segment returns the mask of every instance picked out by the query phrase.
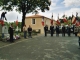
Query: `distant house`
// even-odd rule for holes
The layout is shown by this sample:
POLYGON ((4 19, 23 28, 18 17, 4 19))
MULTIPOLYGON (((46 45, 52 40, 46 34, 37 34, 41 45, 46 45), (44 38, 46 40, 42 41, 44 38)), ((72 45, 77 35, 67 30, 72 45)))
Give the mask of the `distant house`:
POLYGON ((27 27, 30 25, 31 25, 32 29, 35 30, 40 30, 40 33, 43 34, 44 32, 44 26, 42 24, 42 19, 44 18, 43 22, 44 20, 44 24, 45 26, 47 24, 49 28, 51 24, 50 21, 51 19, 44 16, 38 15, 37 14, 35 15, 29 16, 25 18, 25 23, 27 27))

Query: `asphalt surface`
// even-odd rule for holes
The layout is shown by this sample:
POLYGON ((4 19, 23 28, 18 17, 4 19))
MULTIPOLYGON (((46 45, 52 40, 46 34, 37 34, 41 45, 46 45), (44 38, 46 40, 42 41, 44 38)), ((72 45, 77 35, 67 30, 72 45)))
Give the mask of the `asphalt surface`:
POLYGON ((55 34, 52 38, 49 34, 47 37, 44 37, 44 35, 39 35, 32 38, 24 39, 23 38, 18 41, 16 41, 13 43, 5 42, 1 42, 0 40, 0 60, 80 60, 80 49, 77 48, 79 48, 78 43, 78 37, 76 37, 73 35, 70 37, 67 36, 67 35, 64 37, 63 38, 61 34, 59 37, 55 37, 57 36, 55 34))

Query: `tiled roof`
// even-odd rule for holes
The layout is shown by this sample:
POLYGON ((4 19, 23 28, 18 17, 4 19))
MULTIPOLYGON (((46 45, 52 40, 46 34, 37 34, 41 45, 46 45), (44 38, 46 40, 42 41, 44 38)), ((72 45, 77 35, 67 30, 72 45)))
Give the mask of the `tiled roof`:
POLYGON ((28 16, 25 18, 42 18, 42 17, 50 19, 50 18, 40 15, 36 14, 37 15, 28 16))
POLYGON ((37 15, 28 16, 25 18, 34 18, 41 17, 45 17, 40 15, 39 15, 35 14, 37 15))

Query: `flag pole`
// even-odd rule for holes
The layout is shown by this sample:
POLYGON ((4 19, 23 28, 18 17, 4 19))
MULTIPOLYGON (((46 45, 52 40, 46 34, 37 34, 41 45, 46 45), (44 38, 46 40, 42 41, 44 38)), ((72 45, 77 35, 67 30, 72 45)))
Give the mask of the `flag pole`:
POLYGON ((18 21, 18 16, 17 14, 17 18, 16 22, 17 28, 16 27, 17 31, 17 35, 18 33, 18 23, 17 25, 18 21))
POLYGON ((51 21, 51 26, 53 23, 53 14, 52 12, 51 21))

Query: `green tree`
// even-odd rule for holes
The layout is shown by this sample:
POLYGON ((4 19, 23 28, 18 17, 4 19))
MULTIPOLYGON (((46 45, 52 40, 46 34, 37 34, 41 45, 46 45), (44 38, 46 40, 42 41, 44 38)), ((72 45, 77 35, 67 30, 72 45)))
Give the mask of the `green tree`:
POLYGON ((49 0, 0 0, 0 5, 2 8, 2 10, 5 10, 12 11, 14 7, 16 7, 16 11, 21 12, 22 12, 22 25, 21 30, 23 26, 24 24, 25 26, 25 18, 26 14, 32 12, 37 9, 37 8, 43 12, 45 12, 45 10, 49 10, 49 6, 51 5, 51 1, 49 0))

